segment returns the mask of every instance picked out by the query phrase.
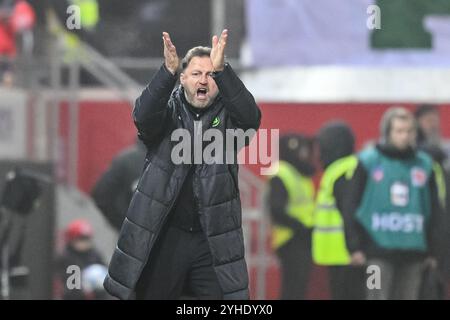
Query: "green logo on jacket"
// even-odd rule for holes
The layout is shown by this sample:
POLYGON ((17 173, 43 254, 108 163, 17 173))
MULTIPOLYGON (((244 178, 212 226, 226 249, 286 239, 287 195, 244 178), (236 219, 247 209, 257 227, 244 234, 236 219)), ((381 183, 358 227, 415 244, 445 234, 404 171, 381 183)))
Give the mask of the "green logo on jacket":
POLYGON ((212 123, 212 127, 216 127, 220 124, 220 120, 219 117, 215 117, 212 123))

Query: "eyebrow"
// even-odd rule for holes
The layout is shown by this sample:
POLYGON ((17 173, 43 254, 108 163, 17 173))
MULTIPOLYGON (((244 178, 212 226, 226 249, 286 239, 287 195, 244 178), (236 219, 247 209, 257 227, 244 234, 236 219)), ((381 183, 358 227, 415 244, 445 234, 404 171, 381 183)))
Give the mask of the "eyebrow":
MULTIPOLYGON (((202 71, 198 69, 193 69, 191 72, 191 73, 196 72, 198 72, 202 73, 202 71)), ((210 73, 214 71, 212 70, 208 70, 210 71, 206 71, 206 73, 210 73)))

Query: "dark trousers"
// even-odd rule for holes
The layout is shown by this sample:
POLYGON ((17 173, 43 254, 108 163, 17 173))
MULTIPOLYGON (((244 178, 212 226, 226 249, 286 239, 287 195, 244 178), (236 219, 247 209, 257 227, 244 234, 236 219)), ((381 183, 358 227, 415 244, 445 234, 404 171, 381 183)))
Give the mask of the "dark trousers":
POLYGON ((419 291, 422 279, 423 267, 423 260, 397 262, 390 259, 378 258, 372 258, 368 260, 368 265, 373 265, 380 268, 380 288, 376 289, 366 288, 367 296, 367 300, 417 300, 419 297, 419 291))
POLYGON ((190 232, 172 226, 163 230, 152 251, 149 261, 145 267, 136 287, 136 299, 143 300, 157 299, 158 300, 173 300, 183 298, 192 297, 196 299, 222 299, 222 291, 212 265, 212 258, 206 237, 202 231, 196 232, 190 232))
POLYGON ((331 298, 334 300, 361 300, 365 299, 365 267, 345 266, 329 266, 328 270, 331 298))
POLYGON ((305 299, 305 295, 308 284, 309 277, 312 264, 311 252, 309 244, 309 240, 300 237, 294 236, 295 237, 281 247, 276 251, 280 265, 281 277, 281 287, 280 300, 300 300, 305 299))

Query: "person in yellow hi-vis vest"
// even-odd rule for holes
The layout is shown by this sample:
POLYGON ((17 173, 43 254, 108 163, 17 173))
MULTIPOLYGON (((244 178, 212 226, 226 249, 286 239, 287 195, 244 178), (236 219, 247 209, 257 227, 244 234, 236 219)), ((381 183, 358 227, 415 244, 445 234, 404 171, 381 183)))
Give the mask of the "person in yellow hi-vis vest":
POLYGON ((267 201, 272 223, 272 247, 278 257, 281 270, 281 288, 280 299, 287 300, 295 300, 304 299, 311 267, 310 244, 312 221, 312 216, 314 208, 314 187, 311 177, 315 174, 315 169, 312 163, 313 155, 313 139, 308 137, 296 134, 288 134, 280 137, 280 161, 274 165, 275 170, 269 182, 269 187, 267 201))
POLYGON ((357 165, 357 159, 354 154, 354 136, 349 126, 339 120, 325 124, 320 130, 317 139, 319 144, 320 158, 324 170, 316 200, 316 208, 314 214, 314 228, 312 236, 312 254, 314 262, 318 265, 326 266, 328 270, 331 298, 337 300, 352 300, 364 298, 364 291, 362 285, 364 277, 364 271, 361 267, 351 266, 351 259, 346 247, 344 228, 344 223, 342 212, 349 182, 357 165))
POLYGON ((101 50, 101 43, 94 37, 100 18, 100 8, 97 0, 50 0, 50 5, 47 14, 48 27, 51 33, 56 36, 65 53, 64 57, 65 61, 69 63, 78 58, 80 54, 79 49, 81 41, 87 42, 101 50), (75 8, 78 10, 73 10, 75 8))

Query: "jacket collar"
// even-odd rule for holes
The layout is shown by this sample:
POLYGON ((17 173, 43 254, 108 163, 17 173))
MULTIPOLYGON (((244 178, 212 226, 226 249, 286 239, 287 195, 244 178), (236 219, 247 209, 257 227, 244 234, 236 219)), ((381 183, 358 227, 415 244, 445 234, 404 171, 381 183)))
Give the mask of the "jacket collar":
POLYGON ((415 157, 416 153, 416 149, 411 147, 410 147, 405 150, 400 150, 389 144, 377 143, 376 147, 381 153, 388 157, 398 159, 409 159, 415 157))
POLYGON ((183 122, 184 127, 188 128, 189 130, 193 129, 193 121, 201 121, 203 131, 211 127, 212 122, 214 118, 219 114, 223 107, 222 96, 221 98, 220 92, 212 104, 208 107, 198 112, 199 110, 188 103, 184 95, 184 89, 180 84, 174 93, 174 97, 176 104, 177 113, 181 118, 183 122))

